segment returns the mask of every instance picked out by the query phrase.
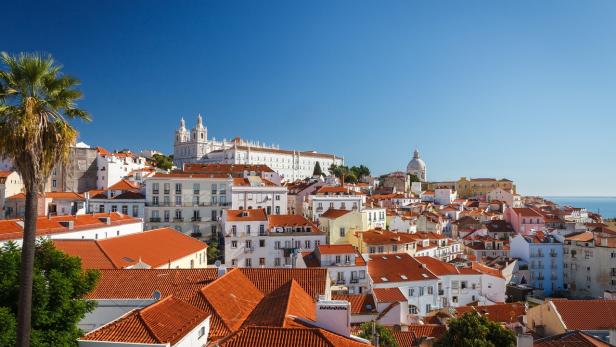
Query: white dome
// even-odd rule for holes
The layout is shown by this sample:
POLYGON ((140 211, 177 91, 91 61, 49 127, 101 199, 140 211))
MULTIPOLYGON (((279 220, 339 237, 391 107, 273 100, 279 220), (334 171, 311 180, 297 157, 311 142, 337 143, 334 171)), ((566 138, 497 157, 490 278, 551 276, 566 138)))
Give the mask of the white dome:
POLYGON ((424 161, 420 158, 419 151, 415 149, 414 154, 412 160, 408 163, 406 171, 407 171, 407 173, 416 175, 420 180, 425 181, 426 179, 426 165, 424 161))

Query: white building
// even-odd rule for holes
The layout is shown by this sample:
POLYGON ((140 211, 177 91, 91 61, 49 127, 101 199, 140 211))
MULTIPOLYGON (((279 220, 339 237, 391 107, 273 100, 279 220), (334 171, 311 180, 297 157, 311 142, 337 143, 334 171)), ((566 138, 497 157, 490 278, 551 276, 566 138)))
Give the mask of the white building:
POLYGON ((320 244, 325 244, 326 236, 317 226, 302 216, 296 215, 266 215, 265 209, 253 209, 249 210, 226 210, 223 214, 223 222, 225 245, 225 265, 232 267, 297 267, 297 258, 301 252, 312 251, 320 244))
POLYGON ((87 202, 87 209, 89 213, 119 212, 126 215, 143 219, 145 218, 145 196, 140 191, 140 187, 126 179, 122 179, 111 187, 105 190, 101 190, 91 191, 84 194, 87 202))
POLYGON ((97 189, 107 189, 124 178, 128 177, 133 171, 143 169, 146 165, 146 159, 135 155, 131 153, 111 153, 101 148, 98 148, 97 165, 98 169, 97 178, 97 189))
POLYGON ((0 219, 4 219, 7 214, 6 208, 5 204, 6 198, 10 197, 22 192, 24 189, 23 183, 19 174, 15 171, 0 171, 0 219))
POLYGON ((367 292, 370 286, 367 274, 367 264, 358 251, 351 244, 327 245, 320 244, 313 252, 304 252, 298 263, 300 267, 318 267, 327 268, 332 285, 331 290, 337 294, 359 294, 367 292))
POLYGON ((429 257, 412 257, 405 253, 370 256, 368 263, 369 273, 373 288, 398 288, 407 297, 409 314, 422 316, 434 309, 439 309, 445 307, 454 307, 465 306, 472 302, 478 302, 484 305, 488 305, 505 301, 505 280, 498 270, 476 264, 471 268, 458 268, 451 264, 429 257))
POLYGON ((313 221, 317 221, 322 213, 329 209, 346 210, 356 210, 361 211, 363 208, 367 197, 364 194, 358 193, 341 186, 323 186, 313 195, 309 195, 309 211, 306 211, 305 215, 310 216, 313 221))
POLYGON ((523 206, 520 194, 516 194, 511 190, 507 190, 500 188, 495 188, 487 194, 487 201, 493 201, 495 200, 504 202, 508 207, 519 208, 523 207, 523 206))
POLYGON ((217 234, 220 229, 219 219, 222 215, 223 210, 227 209, 231 204, 231 187, 234 180, 229 175, 219 174, 206 174, 180 172, 168 174, 159 173, 146 180, 146 205, 145 209, 146 223, 146 229, 169 227, 200 238, 209 238, 217 234))
POLYGON ((287 196, 287 188, 276 184, 266 179, 256 176, 249 176, 245 178, 234 178, 231 190, 232 197, 231 202, 231 209, 264 209, 268 215, 273 214, 286 214, 288 201, 287 196))
POLYGON ((174 162, 179 168, 185 163, 215 163, 238 164, 262 164, 267 165, 277 172, 287 181, 293 181, 312 176, 317 161, 325 174, 329 173, 328 169, 332 164, 343 165, 343 159, 337 156, 310 151, 283 150, 273 145, 268 146, 262 143, 245 141, 237 138, 230 141, 224 140, 208 139, 208 128, 203 125, 202 117, 198 114, 196 126, 190 131, 186 128, 184 120, 180 120, 180 126, 175 135, 174 150, 174 162))
POLYGON ((407 174, 411 174, 416 176, 420 181, 425 182, 427 181, 427 171, 425 162, 420 158, 419 150, 415 149, 412 160, 408 163, 406 171, 407 174))
MULTIPOLYGON (((86 202, 84 197, 80 194, 72 192, 46 192, 43 194, 39 194, 37 199, 39 216, 55 216, 78 215, 86 213, 86 202)), ((5 199, 5 218, 23 218, 25 211, 25 193, 19 193, 5 199)))
POLYGON ((434 189, 435 196, 434 194, 434 202, 437 204, 442 205, 446 205, 450 204, 457 198, 457 194, 456 191, 451 188, 443 187, 439 188, 434 189))
MULTIPOLYGON (((139 219, 117 213, 103 213, 101 214, 89 214, 74 216, 39 217, 37 223, 37 237, 51 239, 88 239, 93 240, 104 239, 131 234, 143 232, 143 222, 139 219)), ((22 243, 23 233, 23 220, 11 219, 9 220, 0 220, 0 245, 9 241, 13 241, 19 245, 22 243)))

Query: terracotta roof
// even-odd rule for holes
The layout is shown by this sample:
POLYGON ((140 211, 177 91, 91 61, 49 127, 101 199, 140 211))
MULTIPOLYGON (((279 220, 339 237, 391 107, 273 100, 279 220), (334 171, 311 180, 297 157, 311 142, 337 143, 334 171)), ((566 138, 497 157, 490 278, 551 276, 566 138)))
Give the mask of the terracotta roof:
POLYGON ((352 211, 349 211, 351 210, 329 208, 329 209, 320 215, 320 217, 334 219, 338 218, 347 214, 352 211))
POLYGON ((406 298, 399 288, 374 288, 373 291, 374 299, 378 302, 406 302, 407 300, 406 298))
POLYGON ((317 226, 302 215, 268 215, 268 222, 269 228, 282 227, 311 227, 313 232, 320 232, 320 230, 317 226))
POLYGON ((491 275, 497 277, 504 278, 502 274, 502 271, 498 269, 490 267, 484 264, 476 262, 472 262, 470 267, 474 270, 482 273, 491 275))
POLYGON ((109 186, 108 190, 122 190, 126 191, 133 190, 138 190, 140 187, 134 183, 131 182, 125 179, 122 179, 110 187, 109 186))
POLYGON ((395 232, 387 230, 369 230, 365 231, 359 231, 355 234, 362 239, 365 244, 372 245, 399 244, 404 244, 414 242, 416 242, 418 239, 417 235, 403 232, 395 232))
POLYGON ((447 263, 435 258, 427 256, 421 256, 419 257, 414 257, 417 261, 425 265, 429 271, 438 276, 449 275, 457 275, 461 273, 453 264, 447 263))
POLYGON ((593 240, 594 236, 595 235, 591 232, 580 232, 582 233, 570 234, 564 238, 567 240, 574 241, 580 241, 587 242, 593 240))
POLYGON ((438 324, 412 324, 408 326, 408 331, 399 331, 391 330, 394 338, 398 344, 398 347, 413 347, 417 346, 418 339, 426 337, 437 338, 443 335, 446 331, 446 326, 438 324))
POLYGON ((323 186, 319 188, 315 194, 320 195, 363 195, 348 188, 340 186, 323 186))
MULTIPOLYGON (((71 192, 45 192, 44 195, 45 198, 53 199, 72 200, 85 200, 85 198, 81 195, 77 193, 71 192)), ((12 196, 6 198, 9 200, 21 200, 25 199, 25 193, 19 193, 12 196)))
POLYGON ((578 330, 570 331, 564 333, 543 338, 535 340, 533 346, 536 347, 610 347, 611 345, 595 337, 578 330))
POLYGON ((226 210, 226 214, 227 218, 226 221, 267 221, 267 217, 265 209, 249 209, 245 210, 226 210))
POLYGON ((135 265, 140 262, 147 264, 153 268, 167 265, 171 262, 207 249, 207 244, 171 228, 161 228, 123 236, 97 240, 54 240, 55 247, 67 253, 81 258, 84 268, 95 269, 127 268, 135 265))
POLYGON ((329 245, 324 245, 320 244, 317 248, 319 252, 321 255, 326 254, 341 254, 356 253, 356 251, 355 247, 349 244, 329 245))
POLYGON ((185 301, 189 302, 199 290, 217 278, 217 269, 213 268, 205 269, 143 269, 121 270, 100 270, 100 278, 94 290, 86 296, 90 299, 151 299, 154 291, 158 291, 164 296, 172 295, 185 301))
POLYGON ((9 176, 13 171, 0 171, 0 178, 5 178, 9 176))
POLYGON ((249 180, 248 178, 244 178, 240 177, 241 178, 233 178, 233 186, 260 186, 277 187, 279 186, 270 181, 266 179, 259 177, 258 178, 257 182, 249 180))
POLYGON ((239 268, 237 270, 242 272, 259 290, 266 294, 270 293, 292 279, 296 281, 314 300, 318 299, 320 295, 325 295, 326 285, 328 278, 327 268, 307 268, 303 269, 295 268, 239 268))
MULTIPOLYGON (((132 217, 115 212, 109 213, 100 213, 94 214, 55 216, 51 217, 43 216, 38 217, 37 222, 37 237, 56 234, 107 227, 111 225, 121 225, 135 223, 141 223, 140 219, 132 217), (64 222, 73 221, 73 227, 71 230, 64 222), (111 224, 107 224, 105 218, 109 218, 111 224)), ((14 219, 16 220, 0 220, 0 240, 13 240, 23 238, 23 221, 14 219)))
POLYGON ((301 327, 293 328, 265 327, 247 327, 227 337, 219 342, 219 347, 269 346, 267 347, 285 347, 289 346, 300 347, 329 347, 333 346, 340 347, 365 347, 370 345, 352 339, 348 337, 341 336, 320 328, 305 328, 301 327))
POLYGON ((112 322, 92 331, 81 338, 81 340, 150 344, 170 343, 172 345, 179 341, 208 317, 207 313, 190 304, 176 298, 169 296, 142 309, 132 311, 112 322))
POLYGON ((115 200, 128 200, 145 199, 145 195, 142 194, 138 192, 128 191, 127 191, 113 197, 112 199, 115 200))
POLYGON ((370 255, 368 263, 368 269, 370 276, 374 283, 401 282, 428 280, 437 279, 438 277, 427 269, 417 260, 406 253, 397 253, 399 254, 376 255, 370 255))
POLYGON ((492 321, 502 323, 512 323, 517 322, 519 317, 526 315, 526 308, 524 303, 518 302, 514 303, 506 303, 481 306, 464 306, 455 308, 459 315, 469 312, 476 312, 482 315, 484 315, 492 321))
POLYGON ((174 172, 170 173, 157 173, 153 176, 148 179, 155 179, 162 178, 160 179, 175 178, 193 178, 200 179, 204 178, 219 179, 229 179, 229 176, 225 174, 205 174, 201 173, 183 172, 174 172))
POLYGON ((513 211, 517 214, 524 217, 543 217, 543 215, 536 210, 532 208, 513 208, 513 211))
POLYGON ((616 329, 616 300, 552 300, 551 302, 557 309, 565 325, 566 329, 571 330, 575 329, 584 330, 601 330, 616 329))
POLYGON ((332 300, 344 300, 350 302, 351 306, 351 314, 361 314, 363 315, 368 314, 372 314, 376 313, 376 306, 373 295, 369 294, 351 294, 347 295, 332 295, 332 300))

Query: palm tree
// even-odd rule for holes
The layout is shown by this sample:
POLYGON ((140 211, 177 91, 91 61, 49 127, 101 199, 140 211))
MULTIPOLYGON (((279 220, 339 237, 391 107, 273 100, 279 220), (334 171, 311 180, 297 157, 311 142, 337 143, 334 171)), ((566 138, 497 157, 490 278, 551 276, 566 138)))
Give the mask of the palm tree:
POLYGON ((6 69, 0 71, 0 158, 10 159, 16 171, 20 174, 25 187, 26 198, 25 202, 24 231, 21 260, 18 311, 17 346, 24 347, 29 346, 31 323, 32 289, 36 226, 38 212, 37 203, 37 194, 44 192, 44 187, 54 166, 67 163, 71 146, 75 143, 78 132, 69 124, 68 119, 90 120, 90 116, 87 112, 76 107, 75 101, 82 97, 82 93, 74 88, 80 83, 77 79, 62 74, 60 65, 56 64, 51 56, 42 56, 38 54, 23 54, 12 56, 2 52, 0 58, 6 69))

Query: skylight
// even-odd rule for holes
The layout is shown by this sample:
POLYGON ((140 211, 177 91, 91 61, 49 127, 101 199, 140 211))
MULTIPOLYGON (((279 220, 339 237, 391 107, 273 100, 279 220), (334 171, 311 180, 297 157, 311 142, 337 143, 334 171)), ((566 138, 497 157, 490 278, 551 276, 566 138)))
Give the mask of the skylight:
POLYGON ((385 277, 381 277, 381 280, 385 282, 388 282, 388 279, 385 277))
POLYGON ((405 275, 400 275, 401 278, 405 280, 406 280, 409 278, 405 275))

